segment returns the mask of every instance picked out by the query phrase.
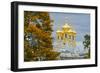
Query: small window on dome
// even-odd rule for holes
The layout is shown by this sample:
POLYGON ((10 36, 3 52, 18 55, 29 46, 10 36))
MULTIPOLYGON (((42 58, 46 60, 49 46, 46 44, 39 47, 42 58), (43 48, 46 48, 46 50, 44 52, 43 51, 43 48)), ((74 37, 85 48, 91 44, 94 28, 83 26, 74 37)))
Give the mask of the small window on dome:
POLYGON ((71 36, 69 34, 69 39, 71 39, 71 36))
POLYGON ((65 34, 65 38, 67 38, 67 34, 65 34))
POLYGON ((57 38, 59 39, 59 35, 57 38))
POLYGON ((72 37, 73 41, 75 39, 73 35, 72 37))
POLYGON ((61 40, 63 40, 63 37, 61 37, 61 40))

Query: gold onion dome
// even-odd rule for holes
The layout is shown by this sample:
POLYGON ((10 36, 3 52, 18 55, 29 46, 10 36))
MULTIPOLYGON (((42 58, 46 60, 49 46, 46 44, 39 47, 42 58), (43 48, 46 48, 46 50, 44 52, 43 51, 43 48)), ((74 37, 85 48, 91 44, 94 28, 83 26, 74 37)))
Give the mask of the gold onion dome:
POLYGON ((60 30, 55 31, 58 33, 62 33, 62 31, 60 30))
POLYGON ((73 33, 76 34, 76 31, 73 30, 73 33))
POLYGON ((66 25, 65 23, 63 27, 62 25, 62 28, 66 28, 70 29, 72 27, 70 25, 66 23, 66 25))
POLYGON ((63 31, 59 30, 57 30, 56 33, 59 34, 63 35, 65 33, 63 31))
POLYGON ((75 31, 71 29, 67 32, 71 33, 76 34, 76 31, 75 31))

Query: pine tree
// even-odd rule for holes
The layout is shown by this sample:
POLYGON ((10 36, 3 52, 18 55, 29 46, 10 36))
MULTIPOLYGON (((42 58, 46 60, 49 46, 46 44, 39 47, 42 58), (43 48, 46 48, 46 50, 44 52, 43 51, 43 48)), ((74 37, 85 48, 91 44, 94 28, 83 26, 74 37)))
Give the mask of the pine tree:
POLYGON ((51 35, 53 30, 52 29, 51 22, 52 22, 51 20, 48 12, 39 12, 25 11, 24 14, 24 61, 38 61, 53 60, 57 60, 59 56, 59 53, 53 50, 52 42, 52 38, 51 35))

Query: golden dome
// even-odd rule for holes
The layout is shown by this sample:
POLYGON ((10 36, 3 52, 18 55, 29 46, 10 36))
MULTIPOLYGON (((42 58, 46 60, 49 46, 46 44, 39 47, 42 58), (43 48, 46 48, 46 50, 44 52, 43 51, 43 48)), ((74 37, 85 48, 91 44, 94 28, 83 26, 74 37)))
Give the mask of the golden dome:
POLYGON ((76 34, 76 31, 75 31, 71 29, 67 32, 76 34))
POLYGON ((62 25, 62 28, 68 28, 68 29, 72 27, 70 25, 66 23, 66 25, 65 23, 63 27, 62 25))
POLYGON ((57 30, 56 33, 59 34, 63 35, 65 33, 63 31, 59 30, 57 30))
POLYGON ((62 33, 62 31, 60 30, 55 31, 58 33, 62 33))
POLYGON ((73 30, 73 33, 76 34, 76 31, 73 30))

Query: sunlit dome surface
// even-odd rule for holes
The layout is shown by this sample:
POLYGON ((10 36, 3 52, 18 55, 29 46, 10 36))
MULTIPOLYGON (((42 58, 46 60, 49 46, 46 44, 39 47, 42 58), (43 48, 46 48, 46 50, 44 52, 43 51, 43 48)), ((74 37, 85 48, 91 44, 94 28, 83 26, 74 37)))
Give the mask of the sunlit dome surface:
POLYGON ((55 31, 58 33, 62 33, 62 31, 60 30, 55 31))
POLYGON ((76 34, 76 31, 75 31, 71 29, 67 32, 76 34))
POLYGON ((76 34, 76 31, 72 30, 74 31, 72 32, 76 34))
POLYGON ((71 26, 67 23, 65 24, 63 24, 65 25, 61 27, 63 28, 71 28, 71 26))

